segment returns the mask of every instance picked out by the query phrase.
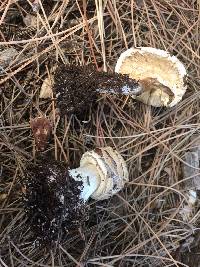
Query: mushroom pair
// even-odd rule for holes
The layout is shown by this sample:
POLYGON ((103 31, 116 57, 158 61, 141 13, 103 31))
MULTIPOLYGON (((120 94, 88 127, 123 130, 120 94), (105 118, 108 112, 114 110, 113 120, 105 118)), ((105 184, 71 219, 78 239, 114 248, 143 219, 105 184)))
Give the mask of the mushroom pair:
MULTIPOLYGON (((25 193, 24 198, 25 208, 32 230, 35 234, 38 241, 48 243, 55 241, 62 237, 62 233, 66 230, 66 232, 85 221, 86 217, 86 202, 90 197, 96 200, 101 200, 106 199, 119 192, 128 180, 128 172, 126 164, 121 155, 110 147, 99 148, 94 151, 87 152, 82 156, 79 167, 75 169, 69 169, 60 162, 41 161, 38 165, 31 167, 27 173, 25 181, 25 193)), ((54 76, 53 87, 57 103, 61 113, 66 114, 81 110, 100 93, 112 93, 129 95, 147 104, 158 107, 160 106, 171 107, 181 100, 185 92, 186 88, 184 82, 186 71, 182 63, 174 56, 170 56, 167 52, 152 48, 132 48, 122 53, 117 62, 114 75, 104 72, 97 72, 94 68, 85 66, 84 67, 60 65, 56 70, 54 76)), ((40 132, 44 133, 43 126, 40 125, 40 130, 33 128, 34 132, 40 134, 40 132)), ((36 137, 41 142, 45 138, 36 137)))

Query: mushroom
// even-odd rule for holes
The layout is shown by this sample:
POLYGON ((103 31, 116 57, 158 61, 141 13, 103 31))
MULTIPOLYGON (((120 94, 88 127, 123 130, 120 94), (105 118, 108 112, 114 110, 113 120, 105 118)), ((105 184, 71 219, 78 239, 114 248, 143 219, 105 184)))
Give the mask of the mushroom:
POLYGON ((49 137, 51 133, 52 127, 51 122, 44 116, 40 116, 33 119, 31 119, 30 124, 33 134, 36 147, 36 149, 40 151, 44 150, 47 144, 49 137))
POLYGON ((110 147, 106 147, 104 148, 100 148, 95 151, 86 152, 82 157, 80 161, 80 167, 75 169, 69 170, 69 174, 77 181, 83 181, 83 189, 81 193, 81 197, 85 202, 90 197, 97 200, 101 200, 106 199, 110 197, 120 191, 128 180, 128 173, 126 164, 124 160, 121 155, 110 147))
POLYGON ((134 95, 140 93, 142 89, 140 85, 134 80, 125 75, 115 73, 99 72, 92 66, 83 66, 65 65, 61 64, 57 69, 54 76, 54 84, 53 88, 56 95, 56 99, 57 105, 61 112, 61 114, 65 114, 77 112, 83 112, 90 102, 94 102, 97 98, 99 93, 129 94, 134 95))
POLYGON ((174 56, 170 56, 170 54, 166 51, 150 47, 141 47, 137 48, 131 48, 127 50, 121 54, 118 60, 115 68, 115 72, 124 74, 128 74, 131 79, 139 80, 140 85, 143 89, 143 93, 138 96, 133 96, 133 98, 137 99, 143 102, 143 103, 157 107, 165 106, 166 107, 171 107, 177 104, 182 98, 186 90, 185 80, 186 76, 186 70, 183 64, 174 56))
POLYGON ((68 169, 63 163, 45 159, 36 165, 27 168, 24 184, 24 200, 25 210, 31 229, 34 234, 35 240, 40 244, 48 245, 56 241, 60 241, 64 234, 77 227, 87 220, 87 207, 86 202, 90 197, 96 200, 101 200, 106 199, 117 193, 123 188, 125 183, 128 182, 128 172, 126 164, 121 155, 110 147, 99 148, 94 151, 87 152, 82 156, 79 167, 75 169, 68 169))

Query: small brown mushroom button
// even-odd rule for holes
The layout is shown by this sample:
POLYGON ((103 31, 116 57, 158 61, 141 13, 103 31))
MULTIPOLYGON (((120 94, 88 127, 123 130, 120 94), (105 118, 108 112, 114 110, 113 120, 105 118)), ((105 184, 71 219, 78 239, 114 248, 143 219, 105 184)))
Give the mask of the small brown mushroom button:
POLYGON ((43 116, 40 116, 33 119, 31 119, 30 124, 33 134, 36 146, 36 149, 41 151, 45 149, 46 145, 50 135, 52 127, 50 122, 47 118, 43 116))

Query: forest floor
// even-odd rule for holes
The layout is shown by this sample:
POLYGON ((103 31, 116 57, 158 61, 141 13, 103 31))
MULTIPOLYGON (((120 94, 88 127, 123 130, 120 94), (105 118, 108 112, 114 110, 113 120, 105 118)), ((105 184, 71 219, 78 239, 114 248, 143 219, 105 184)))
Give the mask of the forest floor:
POLYGON ((200 217, 198 200, 189 218, 184 219, 180 212, 186 204, 183 185, 184 154, 192 148, 191 137, 195 134, 199 135, 200 123, 200 7, 197 0, 106 0, 65 0, 61 1, 51 0, 9 0, 0 2, 0 152, 0 266, 68 266, 138 266, 184 266, 195 267, 200 266, 199 250, 200 246, 200 217), (77 231, 72 231, 56 249, 41 249, 34 246, 24 213, 21 195, 21 184, 27 163, 36 161, 37 155, 29 120, 42 115, 52 119, 52 135, 46 148, 42 153, 65 162, 70 166, 78 166, 82 154, 90 149, 102 146, 111 146, 117 149, 126 160, 129 171, 129 181, 124 190, 110 199, 99 202, 89 201, 89 220, 77 231), (141 103, 127 96, 101 94, 97 101, 88 102, 87 112, 66 115, 59 118, 56 114, 56 105, 54 99, 41 99, 39 95, 43 82, 50 74, 56 62, 62 62, 66 64, 85 65, 93 63, 98 70, 113 71, 117 60, 121 53, 132 46, 150 46, 166 50, 175 55, 183 62, 188 72, 187 89, 182 101, 172 108, 154 108, 141 103), (9 50, 9 55, 4 54, 9 50))

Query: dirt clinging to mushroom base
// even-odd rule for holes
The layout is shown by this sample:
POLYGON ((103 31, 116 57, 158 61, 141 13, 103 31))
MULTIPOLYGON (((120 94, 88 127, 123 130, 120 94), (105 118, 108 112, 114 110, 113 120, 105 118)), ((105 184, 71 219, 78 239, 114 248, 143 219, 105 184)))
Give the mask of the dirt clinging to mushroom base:
POLYGON ((24 196, 24 206, 31 232, 33 232, 35 244, 40 245, 50 246, 55 242, 60 242, 66 235, 70 229, 77 228, 87 219, 87 210, 81 198, 80 200, 80 194, 82 187, 82 182, 76 181, 68 175, 68 170, 64 163, 53 161, 42 160, 36 165, 31 165, 27 167, 27 173, 24 182, 25 191, 24 196))
POLYGON ((61 114, 66 114, 76 112, 81 112, 86 110, 90 103, 96 102, 99 93, 130 94, 136 95, 141 93, 141 88, 139 84, 136 80, 129 78, 128 75, 124 75, 116 73, 100 72, 95 69, 93 65, 82 66, 68 65, 60 64, 56 70, 54 77, 54 91, 56 95, 57 105, 61 112, 61 114))

